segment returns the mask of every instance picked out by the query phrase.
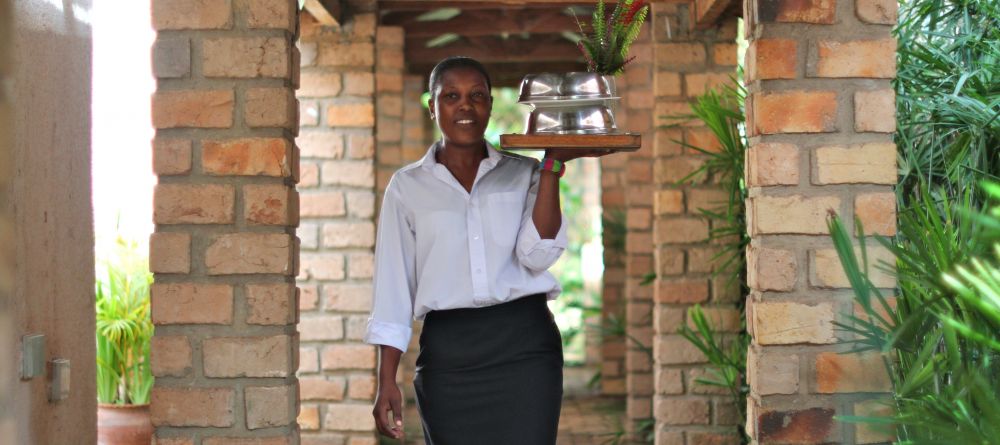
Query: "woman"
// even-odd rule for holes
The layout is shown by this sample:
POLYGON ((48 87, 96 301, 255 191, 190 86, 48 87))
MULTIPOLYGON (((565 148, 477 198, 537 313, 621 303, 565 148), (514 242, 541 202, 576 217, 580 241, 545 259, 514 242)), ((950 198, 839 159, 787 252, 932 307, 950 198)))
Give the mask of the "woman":
POLYGON ((410 341, 412 319, 424 319, 414 387, 427 445, 498 444, 538 445, 555 443, 562 393, 562 355, 560 335, 545 301, 556 298, 562 289, 548 270, 566 248, 566 231, 559 204, 559 178, 565 170, 562 163, 581 156, 597 156, 606 150, 582 152, 547 151, 541 164, 530 158, 499 152, 483 140, 492 107, 490 78, 482 65, 471 58, 455 57, 439 62, 430 75, 429 113, 443 134, 422 159, 395 172, 387 187, 380 212, 375 256, 374 299, 365 342, 380 345, 379 387, 373 413, 379 432, 393 438, 402 438, 402 395, 395 381, 399 360, 410 341))

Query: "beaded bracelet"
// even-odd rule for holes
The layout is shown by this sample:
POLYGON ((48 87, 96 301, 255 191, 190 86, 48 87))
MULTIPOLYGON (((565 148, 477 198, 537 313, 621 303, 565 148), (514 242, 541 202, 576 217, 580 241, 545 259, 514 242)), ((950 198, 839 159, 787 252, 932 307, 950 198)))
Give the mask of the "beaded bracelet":
POLYGON ((539 167, 543 170, 550 171, 556 174, 560 178, 564 175, 566 170, 564 163, 558 160, 550 158, 543 158, 539 167))

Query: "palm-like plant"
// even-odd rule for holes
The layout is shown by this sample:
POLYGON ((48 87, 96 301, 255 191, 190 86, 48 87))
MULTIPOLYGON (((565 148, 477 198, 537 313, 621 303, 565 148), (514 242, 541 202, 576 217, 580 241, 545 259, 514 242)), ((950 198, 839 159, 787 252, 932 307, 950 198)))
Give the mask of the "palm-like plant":
POLYGON ((152 278, 144 261, 135 259, 136 244, 118 239, 119 257, 103 263, 106 278, 97 280, 96 289, 97 390, 99 402, 109 404, 148 404, 150 390, 153 383, 150 366, 150 341, 153 334, 153 325, 150 318, 150 306, 149 291, 152 278))

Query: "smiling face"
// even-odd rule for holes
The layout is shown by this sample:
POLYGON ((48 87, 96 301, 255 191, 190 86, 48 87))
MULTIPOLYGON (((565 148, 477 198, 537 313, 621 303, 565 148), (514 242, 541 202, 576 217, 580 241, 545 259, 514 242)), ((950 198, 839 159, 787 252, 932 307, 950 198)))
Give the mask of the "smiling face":
POLYGON ((436 123, 443 135, 444 143, 448 145, 476 148, 481 146, 491 113, 492 99, 485 77, 474 68, 461 67, 451 69, 443 73, 429 101, 429 107, 436 123))

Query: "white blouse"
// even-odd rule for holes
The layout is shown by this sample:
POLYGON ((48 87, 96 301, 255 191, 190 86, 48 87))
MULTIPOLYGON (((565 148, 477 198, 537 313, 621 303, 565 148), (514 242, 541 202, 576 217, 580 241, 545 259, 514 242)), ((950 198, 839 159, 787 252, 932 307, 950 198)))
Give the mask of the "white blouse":
POLYGON ((470 193, 459 183, 445 166, 436 162, 434 154, 439 144, 433 144, 422 159, 397 171, 387 185, 377 228, 372 309, 365 337, 366 343, 392 346, 405 352, 412 334, 412 319, 422 320, 428 311, 496 305, 532 294, 545 293, 553 300, 562 292, 559 283, 547 270, 560 256, 567 245, 565 216, 554 239, 541 239, 531 218, 537 194, 540 174, 537 161, 527 157, 499 152, 487 143, 488 158, 482 160, 470 193))

